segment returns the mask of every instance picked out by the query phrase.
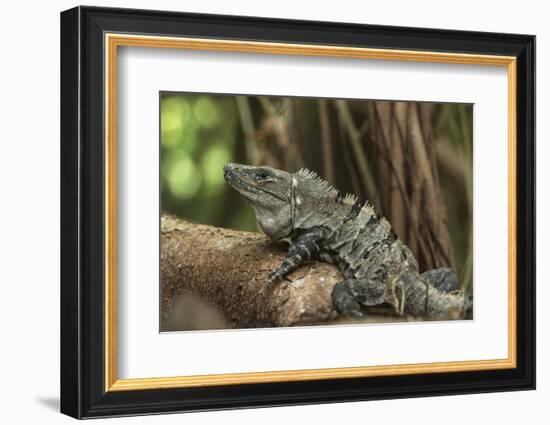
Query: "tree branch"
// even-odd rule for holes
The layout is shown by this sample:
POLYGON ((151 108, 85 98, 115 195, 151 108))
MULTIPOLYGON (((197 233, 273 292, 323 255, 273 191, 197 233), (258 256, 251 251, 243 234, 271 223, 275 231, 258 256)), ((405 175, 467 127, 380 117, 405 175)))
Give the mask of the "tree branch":
POLYGON ((275 245, 262 235, 189 223, 169 216, 162 216, 161 257, 161 318, 167 318, 175 300, 182 295, 192 295, 215 305, 223 314, 232 327, 240 328, 303 325, 324 322, 335 318, 336 314, 332 306, 330 295, 333 285, 341 280, 341 275, 335 266, 323 263, 316 263, 304 266, 289 276, 290 281, 282 281, 269 290, 267 280, 268 272, 275 269, 285 256, 286 247, 275 245))

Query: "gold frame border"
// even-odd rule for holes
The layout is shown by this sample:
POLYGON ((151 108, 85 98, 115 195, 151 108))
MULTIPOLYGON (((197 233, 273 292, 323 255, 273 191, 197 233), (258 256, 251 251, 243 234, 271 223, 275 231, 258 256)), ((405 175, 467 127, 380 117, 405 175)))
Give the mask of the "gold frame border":
POLYGON ((505 369, 517 367, 516 338, 517 327, 516 314, 516 256, 517 250, 516 211, 516 58, 512 56, 502 56, 350 47, 209 39, 169 37, 105 33, 105 42, 105 235, 105 391, 125 391, 260 383, 400 375, 505 369), (353 367, 223 374, 134 379, 116 379, 116 233, 116 145, 117 49, 123 46, 277 54, 418 62, 505 66, 508 72, 508 273, 508 358, 503 359, 353 367))

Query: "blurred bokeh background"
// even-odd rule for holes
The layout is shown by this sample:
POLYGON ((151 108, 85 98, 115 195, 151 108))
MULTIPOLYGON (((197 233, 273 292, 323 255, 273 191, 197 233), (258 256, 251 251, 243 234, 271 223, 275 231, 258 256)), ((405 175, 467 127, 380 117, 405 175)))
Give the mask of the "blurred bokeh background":
POLYGON ((353 193, 368 201, 391 222, 398 236, 407 243, 418 259, 421 271, 448 265, 456 271, 463 288, 470 291, 472 283, 472 140, 473 108, 471 104, 430 103, 223 95, 163 92, 160 97, 161 151, 161 211, 195 222, 242 230, 259 232, 252 209, 224 181, 222 167, 228 162, 271 166, 293 172, 305 167, 315 171, 341 191, 353 193))

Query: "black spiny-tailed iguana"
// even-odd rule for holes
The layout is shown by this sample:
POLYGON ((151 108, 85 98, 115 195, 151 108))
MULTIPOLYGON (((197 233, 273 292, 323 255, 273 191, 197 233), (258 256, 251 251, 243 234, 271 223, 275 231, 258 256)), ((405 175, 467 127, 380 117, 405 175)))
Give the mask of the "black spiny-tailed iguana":
POLYGON ((227 182, 246 199, 250 202, 260 226, 269 238, 276 241, 284 240, 290 244, 287 256, 277 269, 268 276, 270 284, 277 282, 296 269, 303 263, 316 258, 337 265, 345 279, 335 285, 331 295, 333 306, 339 314, 352 317, 364 317, 369 307, 385 304, 392 306, 396 313, 431 319, 444 319, 452 317, 470 318, 472 314, 472 300, 459 290, 456 276, 451 269, 441 268, 419 274, 417 261, 407 246, 396 237, 389 222, 375 213, 374 209, 368 204, 363 204, 353 195, 343 195, 313 172, 306 169, 291 173, 263 166, 259 167, 236 164, 225 164, 224 175, 227 182))

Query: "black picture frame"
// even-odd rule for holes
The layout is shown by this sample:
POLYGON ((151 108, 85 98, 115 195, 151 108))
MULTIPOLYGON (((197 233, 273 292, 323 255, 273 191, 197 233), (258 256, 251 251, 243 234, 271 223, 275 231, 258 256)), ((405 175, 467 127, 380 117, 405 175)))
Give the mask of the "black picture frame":
POLYGON ((535 389, 535 37, 528 35, 489 33, 304 21, 122 9, 77 7, 61 13, 61 412, 79 418, 319 403, 535 389), (513 56, 517 59, 517 367, 512 369, 288 382, 111 392, 105 392, 104 291, 104 179, 105 173, 104 154, 104 36, 105 32, 150 34, 174 36, 357 47, 513 56))

